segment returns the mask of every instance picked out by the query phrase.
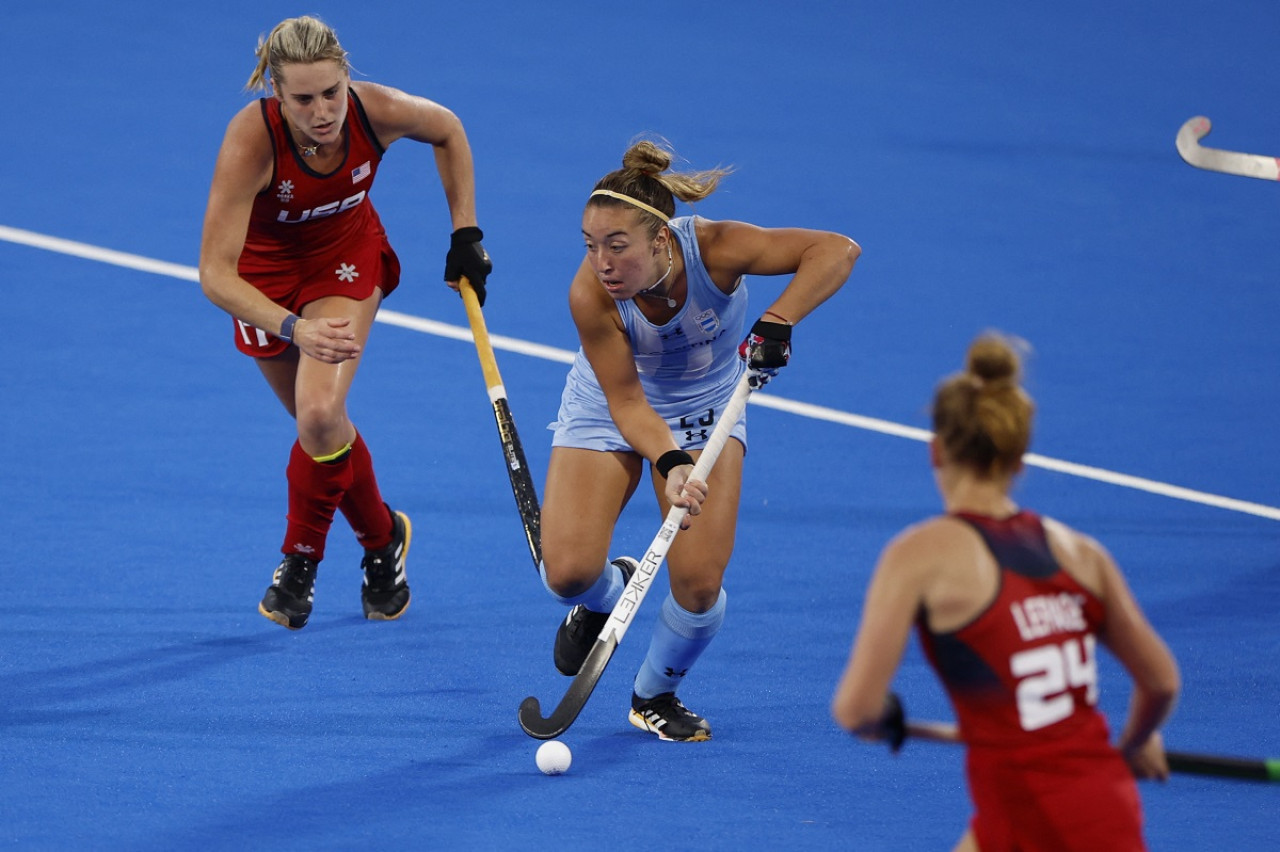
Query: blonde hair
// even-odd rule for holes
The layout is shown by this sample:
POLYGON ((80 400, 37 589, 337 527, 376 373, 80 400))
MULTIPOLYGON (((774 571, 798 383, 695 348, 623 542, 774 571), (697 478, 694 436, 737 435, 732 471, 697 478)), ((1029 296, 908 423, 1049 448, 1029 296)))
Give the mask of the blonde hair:
POLYGON ((1034 402, 1020 385, 1021 361, 1017 349, 1028 349, 1025 342, 994 332, 987 332, 976 338, 968 350, 965 370, 944 380, 936 390, 932 413, 934 432, 951 460, 972 469, 982 477, 1001 477, 1016 473, 1030 444, 1034 402))
POLYGON ((350 73, 348 54, 341 46, 334 30, 318 18, 307 16, 285 19, 275 26, 268 35, 260 36, 256 50, 257 64, 246 85, 247 91, 268 90, 268 76, 277 83, 283 80, 283 66, 291 64, 308 64, 325 61, 336 61, 346 74, 350 73))
MULTIPOLYGON (((668 217, 674 216, 676 199, 688 203, 706 198, 715 190, 721 179, 731 173, 733 169, 720 167, 704 171, 674 172, 670 170, 675 155, 665 143, 660 144, 647 139, 634 142, 623 155, 622 168, 606 175, 597 182, 592 191, 605 190, 623 195, 656 209, 668 217)), ((628 202, 605 195, 593 195, 588 199, 587 206, 626 207, 647 218, 650 236, 654 237, 665 223, 662 219, 628 202)))

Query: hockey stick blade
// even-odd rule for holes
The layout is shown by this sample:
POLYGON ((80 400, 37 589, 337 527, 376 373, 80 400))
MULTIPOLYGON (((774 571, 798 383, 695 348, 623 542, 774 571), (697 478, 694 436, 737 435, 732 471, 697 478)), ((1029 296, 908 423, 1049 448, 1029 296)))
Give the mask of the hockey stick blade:
MULTIPOLYGON (((1165 755, 1171 772, 1182 774, 1189 774, 1256 782, 1280 782, 1280 759, 1253 759, 1175 751, 1166 751, 1165 755)), ((951 723, 926 721, 907 721, 906 728, 908 737, 951 744, 963 744, 958 727, 951 723)))
POLYGON ((538 497, 516 428, 477 295, 471 283, 464 276, 460 281, 459 291, 463 300, 489 395, 511 486, 534 567, 536 572, 541 562, 540 529, 540 509, 538 497))
POLYGON ((578 674, 574 678, 566 693, 549 717, 542 717, 539 700, 533 696, 527 697, 519 707, 518 716, 521 727, 530 737, 544 740, 558 738, 572 725, 590 697, 617 647, 617 639, 611 635, 597 639, 578 674))
POLYGON ((1179 130, 1176 139, 1176 147, 1183 160, 1197 168, 1229 174, 1266 180, 1280 180, 1280 158, 1225 150, 1202 146, 1199 141, 1208 134, 1212 127, 1210 120, 1203 116, 1196 116, 1185 122, 1179 130))

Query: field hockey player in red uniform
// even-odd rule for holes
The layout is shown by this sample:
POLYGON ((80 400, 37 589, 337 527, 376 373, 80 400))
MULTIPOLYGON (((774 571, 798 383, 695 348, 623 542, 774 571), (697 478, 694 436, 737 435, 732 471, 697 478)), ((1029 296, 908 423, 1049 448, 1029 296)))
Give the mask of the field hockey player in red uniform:
POLYGON ((369 449, 348 415, 346 402, 380 302, 399 285, 400 266, 369 197, 385 148, 401 138, 431 145, 454 227, 443 276, 455 290, 466 275, 482 300, 490 264, 476 220, 472 156, 463 126, 453 112, 431 101, 371 82, 351 82, 347 55, 330 26, 310 16, 281 21, 258 45, 258 63, 246 87, 271 94, 242 108, 230 121, 215 167, 204 224, 199 270, 203 292, 233 318, 236 347, 254 360, 281 403, 296 420, 297 436, 287 463, 288 507, 282 559, 258 608, 264 616, 290 629, 302 629, 312 612, 315 578, 335 512, 340 509, 364 549, 362 603, 367 619, 398 619, 411 602, 405 566, 412 533, 407 514, 389 509, 380 492, 369 449))
POLYGON ((1020 361, 1012 344, 1000 335, 983 335, 969 349, 966 369, 941 383, 934 398, 931 461, 946 513, 903 530, 883 551, 868 588, 856 640, 831 706, 838 724, 862 737, 888 739, 896 751, 907 731, 900 701, 889 690, 913 625, 953 704, 967 756, 967 774, 975 815, 957 850, 1143 850, 1141 806, 1134 778, 1167 779, 1169 769, 1159 729, 1172 710, 1181 684, 1175 660, 1142 612, 1111 555, 1094 539, 1016 505, 1010 491, 1029 443, 1034 405, 1019 383, 1020 361), (1130 675, 1133 687, 1128 714, 1113 746, 1106 720, 1098 709, 1097 646, 1106 646, 1130 675))

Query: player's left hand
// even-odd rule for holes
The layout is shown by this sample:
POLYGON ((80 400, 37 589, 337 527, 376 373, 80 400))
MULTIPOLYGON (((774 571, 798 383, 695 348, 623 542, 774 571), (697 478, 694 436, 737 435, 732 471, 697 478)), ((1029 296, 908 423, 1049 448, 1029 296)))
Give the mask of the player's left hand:
POLYGON ((492 271, 492 263, 481 242, 483 235, 480 227, 462 227, 452 233, 450 247, 446 257, 444 280, 457 290, 461 276, 465 276, 475 291, 479 305, 483 307, 486 296, 486 283, 488 274, 492 271))
POLYGON ((1123 754, 1135 778, 1146 780, 1168 781, 1170 771, 1161 733, 1156 730, 1144 743, 1139 746, 1123 750, 1123 754))
POLYGON ((689 527, 691 518, 701 513, 701 507, 708 494, 708 486, 704 481, 685 478, 694 471, 692 465, 681 465, 672 469, 667 478, 665 490, 665 495, 671 505, 688 508, 688 512, 682 520, 681 529, 686 531, 689 527))
POLYGON ((777 374, 777 370, 787 365, 791 349, 790 345, 792 326, 784 323, 777 323, 761 319, 754 324, 749 333, 739 346, 739 355, 755 373, 751 381, 753 389, 762 387, 777 374))

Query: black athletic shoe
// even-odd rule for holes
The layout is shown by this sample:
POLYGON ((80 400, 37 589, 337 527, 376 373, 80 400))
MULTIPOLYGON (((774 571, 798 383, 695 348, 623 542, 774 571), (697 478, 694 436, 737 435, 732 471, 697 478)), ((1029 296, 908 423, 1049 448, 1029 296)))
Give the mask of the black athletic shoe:
POLYGON ((386 547, 376 550, 367 550, 361 564, 364 574, 362 599, 365 618, 372 620, 395 620, 405 612, 410 602, 410 593, 406 576, 406 561, 412 533, 409 518, 402 512, 392 512, 393 526, 393 538, 386 547))
POLYGON ((287 554, 273 574, 273 580, 258 607, 260 613, 269 619, 292 630, 298 630, 305 626, 313 607, 314 589, 318 563, 308 557, 298 554, 287 554))
POLYGON ((707 741, 711 739, 711 729, 706 720, 686 708, 673 692, 666 692, 649 699, 643 699, 633 693, 629 721, 638 728, 657 734, 659 738, 665 741, 692 742, 707 741))
MULTIPOLYGON (((556 667, 565 676, 577 675, 611 613, 597 613, 580 604, 573 607, 558 629, 555 639, 553 654, 556 667)), ((625 585, 638 568, 638 563, 630 557, 619 557, 611 562, 622 571, 625 585)))

